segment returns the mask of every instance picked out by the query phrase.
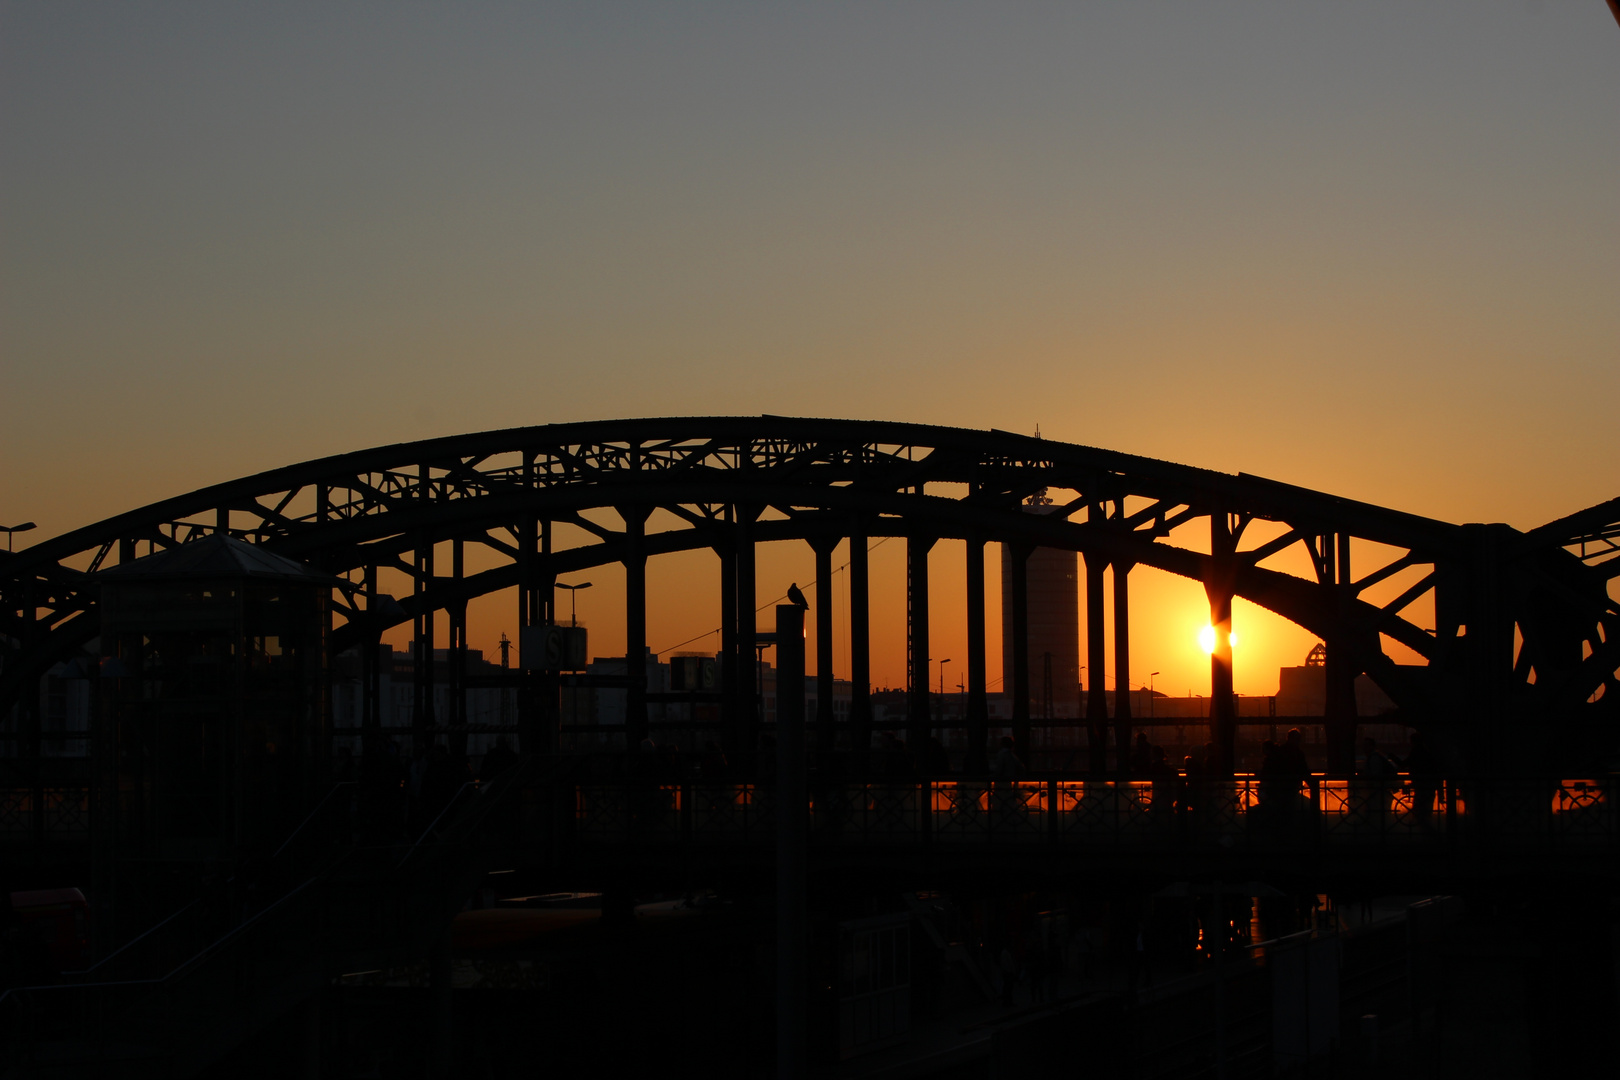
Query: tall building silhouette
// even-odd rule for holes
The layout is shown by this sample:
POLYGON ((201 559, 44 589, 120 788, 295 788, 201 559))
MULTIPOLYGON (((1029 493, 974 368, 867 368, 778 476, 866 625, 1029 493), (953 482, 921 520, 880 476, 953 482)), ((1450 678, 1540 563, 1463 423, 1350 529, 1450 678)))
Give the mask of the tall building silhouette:
MULTIPOLYGON (((1042 547, 1034 549, 1026 563, 1028 606, 1028 648, 1030 716, 1072 718, 1080 715, 1078 604, 1078 555, 1072 551, 1042 547)), ((1012 617, 1012 548, 1002 544, 1002 617, 1003 691, 1013 692, 1012 617)), ((1027 513, 1050 513, 1054 509, 1042 494, 1024 505, 1027 513)))

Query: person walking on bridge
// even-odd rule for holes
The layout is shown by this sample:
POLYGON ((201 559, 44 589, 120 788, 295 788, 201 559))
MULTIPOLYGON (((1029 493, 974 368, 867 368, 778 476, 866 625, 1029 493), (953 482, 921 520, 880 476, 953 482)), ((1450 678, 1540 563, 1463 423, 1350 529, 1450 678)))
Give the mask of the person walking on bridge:
POLYGON ((992 827, 1004 823, 1011 825, 1017 821, 1022 807, 1017 781, 1024 771, 1024 763, 1016 756, 1014 739, 1004 736, 1000 741, 1000 748, 991 762, 992 796, 992 827))
POLYGON ((1312 809, 1317 806, 1318 784, 1312 773, 1303 748, 1303 738, 1301 730, 1296 727, 1290 729, 1283 744, 1278 749, 1279 774, 1288 786, 1286 804, 1290 812, 1302 808, 1301 786, 1309 789, 1308 804, 1312 809))
POLYGON ((1024 765, 1016 755, 1014 740, 1010 737, 1003 737, 1000 741, 1000 748, 991 763, 991 778, 998 782, 1015 781, 1024 771, 1024 765))
POLYGON ((1390 808, 1392 790, 1399 780, 1398 773, 1393 763, 1377 749, 1375 740, 1368 736, 1362 742, 1363 764, 1359 774, 1366 815, 1373 821, 1381 823, 1390 808))
POLYGON ((1440 785, 1440 763, 1431 750, 1428 742, 1420 732, 1414 732, 1410 739, 1410 751, 1405 761, 1413 792, 1413 815, 1419 825, 1426 826, 1431 819, 1440 785))

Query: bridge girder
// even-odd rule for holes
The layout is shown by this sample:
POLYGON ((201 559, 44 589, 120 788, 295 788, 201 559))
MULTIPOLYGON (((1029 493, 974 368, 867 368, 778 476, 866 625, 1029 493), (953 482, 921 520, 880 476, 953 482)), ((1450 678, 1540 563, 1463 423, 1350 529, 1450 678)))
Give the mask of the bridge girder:
MULTIPOLYGON (((1500 730, 1510 713, 1589 729, 1611 744, 1620 714, 1620 610, 1607 586, 1620 571, 1620 498, 1522 534, 1504 526, 1460 526, 1244 474, 1228 474, 1111 451, 1006 433, 911 424, 767 417, 604 421, 513 429, 386 446, 302 463, 209 487, 108 518, 25 549, 0 564, 4 646, 0 710, 8 710, 50 665, 84 647, 97 633, 95 570, 220 530, 355 580, 369 568, 392 567, 420 580, 400 605, 406 618, 517 584, 521 523, 542 520, 575 524, 593 540, 545 556, 550 575, 623 560, 629 550, 625 533, 588 515, 605 508, 667 509, 680 524, 638 540, 646 556, 729 544, 733 507, 755 508, 755 542, 849 535, 969 538, 1064 548, 1164 570, 1243 597, 1315 632, 1381 685, 1414 723, 1465 722, 1500 730), (451 539, 482 544, 508 562, 457 581, 423 577, 408 552, 451 539), (1310 556, 1311 577, 1262 564, 1300 546, 1310 556), (1186 541, 1189 531, 1208 538, 1219 523, 1234 538, 1230 553, 1186 541), (1351 541, 1378 546, 1376 566, 1350 573, 1351 541), (1380 642, 1383 635, 1424 657, 1428 666, 1396 664, 1380 642), (1402 612, 1432 596, 1435 627, 1422 627, 1402 612), (1024 500, 1052 492, 1054 513, 1025 514, 1024 500), (1242 547, 1253 522, 1276 523, 1282 530, 1242 547), (1387 583, 1409 586, 1390 600, 1369 598, 1387 583), (1495 662, 1505 633, 1513 641, 1511 665, 1495 662)), ((336 648, 353 644, 364 612, 354 593, 338 591, 336 648)))

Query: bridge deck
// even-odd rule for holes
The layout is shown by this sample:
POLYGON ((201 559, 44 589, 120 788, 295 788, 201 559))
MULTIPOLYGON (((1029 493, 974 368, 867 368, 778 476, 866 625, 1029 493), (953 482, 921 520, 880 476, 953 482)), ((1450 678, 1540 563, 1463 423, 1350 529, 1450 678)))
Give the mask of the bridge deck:
MULTIPOLYGON (((1251 775, 1186 788, 1166 782, 1043 778, 996 783, 955 778, 812 784, 806 822, 813 859, 821 867, 860 867, 873 872, 967 873, 999 867, 1038 873, 1132 873, 1181 877, 1206 873, 1306 873, 1366 880, 1386 878, 1418 881, 1547 872, 1620 877, 1620 777, 1568 780, 1509 779, 1375 785, 1316 776, 1295 795, 1271 790, 1251 775)), ((545 844, 554 857, 577 866, 683 867, 765 864, 775 856, 777 807, 774 786, 767 782, 710 783, 650 778, 639 781, 586 781, 525 792, 523 820, 509 822, 506 849, 545 844)))

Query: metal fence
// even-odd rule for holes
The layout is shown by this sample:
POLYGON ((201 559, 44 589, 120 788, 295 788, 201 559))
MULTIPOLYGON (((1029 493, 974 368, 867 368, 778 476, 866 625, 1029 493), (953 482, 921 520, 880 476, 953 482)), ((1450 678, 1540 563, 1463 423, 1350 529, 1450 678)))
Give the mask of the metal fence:
MULTIPOLYGON (((945 848, 1253 848, 1308 847, 1353 851, 1371 848, 1414 851, 1478 841, 1504 847, 1595 852, 1620 847, 1620 776, 1583 779, 1511 778, 1362 781, 1314 776, 1296 787, 1249 775, 1189 785, 1158 780, 1023 780, 998 782, 960 779, 812 784, 806 819, 813 843, 825 845, 929 845, 945 848)), ((576 843, 768 844, 773 842, 774 789, 770 783, 634 782, 572 784, 566 831, 576 843)))

